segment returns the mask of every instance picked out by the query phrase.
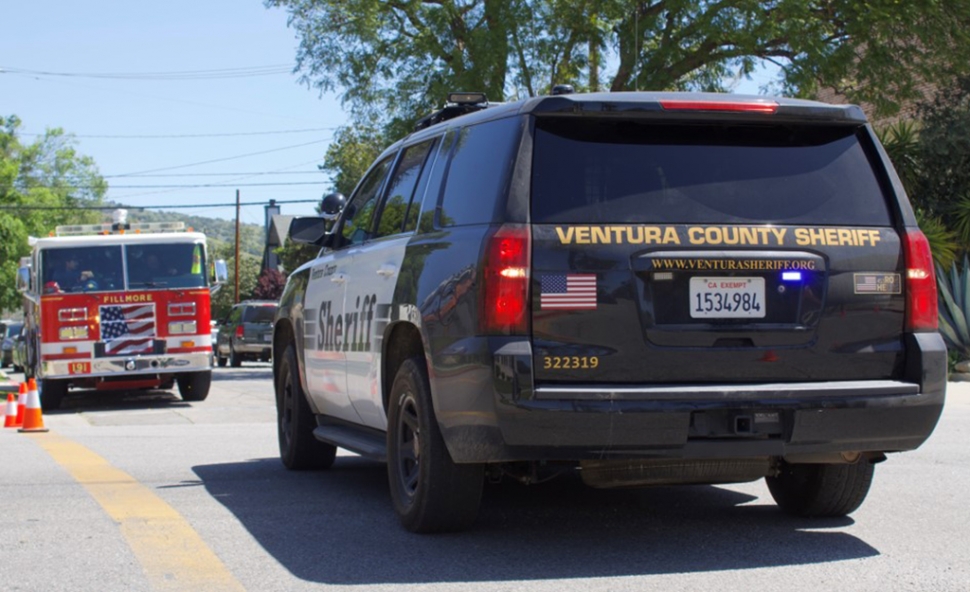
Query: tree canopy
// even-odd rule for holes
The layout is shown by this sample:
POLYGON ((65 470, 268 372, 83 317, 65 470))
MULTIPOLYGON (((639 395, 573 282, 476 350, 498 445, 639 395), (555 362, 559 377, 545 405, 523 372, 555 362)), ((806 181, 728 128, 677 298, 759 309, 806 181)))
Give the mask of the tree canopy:
POLYGON ((300 41, 296 59, 303 81, 324 91, 338 90, 358 120, 375 114, 400 134, 413 120, 441 103, 449 90, 484 91, 492 101, 544 94, 555 84, 571 83, 579 90, 727 90, 733 81, 751 75, 760 64, 773 63, 780 69, 780 88, 792 96, 812 96, 819 87, 833 87, 853 101, 871 103, 882 113, 891 113, 901 101, 915 98, 918 83, 964 72, 970 62, 970 0, 652 0, 265 0, 266 6, 284 8, 300 41))
POLYGON ((15 278, 20 258, 29 254, 28 236, 45 236, 59 224, 93 223, 100 221, 100 212, 81 208, 102 205, 107 186, 92 159, 77 153, 74 138, 59 129, 49 130, 30 144, 23 143, 18 136, 20 121, 15 115, 5 118, 0 116, 0 310, 15 310, 21 307, 20 295, 15 290, 15 278))

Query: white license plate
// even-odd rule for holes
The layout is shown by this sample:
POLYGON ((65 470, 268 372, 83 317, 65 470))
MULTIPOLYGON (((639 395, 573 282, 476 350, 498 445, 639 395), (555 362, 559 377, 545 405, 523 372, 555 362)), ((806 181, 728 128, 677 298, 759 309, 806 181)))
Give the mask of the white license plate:
POLYGON ((263 334, 263 341, 266 342, 271 342, 272 340, 272 334, 270 333, 267 333, 263 334))
POLYGON ((690 313, 692 318, 765 318, 765 285, 764 278, 756 277, 691 277, 689 286, 690 302, 690 313))

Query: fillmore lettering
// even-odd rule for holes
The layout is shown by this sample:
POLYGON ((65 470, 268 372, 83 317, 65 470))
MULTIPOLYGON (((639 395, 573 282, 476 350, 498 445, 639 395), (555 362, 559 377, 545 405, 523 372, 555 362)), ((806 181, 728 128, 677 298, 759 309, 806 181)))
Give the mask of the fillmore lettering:
POLYGON ((138 294, 106 294, 102 296, 102 304, 123 304, 128 303, 151 302, 153 301, 153 295, 148 293, 142 293, 138 294))

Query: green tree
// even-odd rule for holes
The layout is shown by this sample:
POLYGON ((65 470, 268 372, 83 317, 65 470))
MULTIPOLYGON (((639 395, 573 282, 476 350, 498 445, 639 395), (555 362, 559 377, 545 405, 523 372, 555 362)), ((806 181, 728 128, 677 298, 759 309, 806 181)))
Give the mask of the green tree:
MULTIPOLYGON (((211 299, 211 312, 212 318, 217 320, 225 317, 235 303, 235 285, 236 269, 235 250, 232 244, 220 241, 211 241, 209 245, 209 256, 214 259, 222 259, 226 261, 228 272, 228 279, 211 299)), ((239 299, 244 300, 252 294, 257 284, 257 279, 260 273, 260 257, 241 251, 240 256, 241 263, 239 267, 239 299)))
POLYGON ((339 90, 359 122, 375 115, 397 137, 453 90, 483 90, 492 101, 547 93, 553 84, 572 83, 580 90, 725 90, 734 78, 749 76, 759 64, 774 63, 780 67, 780 84, 790 94, 811 97, 819 86, 835 87, 854 101, 870 102, 882 112, 892 112, 901 101, 917 97, 917 84, 966 71, 970 62, 970 0, 770 0, 265 0, 266 6, 284 8, 300 41, 296 59, 304 81, 322 91, 339 90))
POLYGON ((948 225, 957 232, 964 245, 970 244, 970 75, 959 79, 956 84, 942 88, 934 100, 922 106, 918 111, 920 122, 918 145, 920 173, 915 184, 918 203, 934 215, 948 220, 948 225))
POLYGON ((30 254, 27 236, 45 236, 59 224, 98 223, 103 215, 99 211, 84 208, 101 206, 108 186, 91 158, 77 153, 74 138, 58 128, 49 130, 30 144, 24 144, 17 135, 21 122, 16 116, 0 117, 0 310, 14 310, 21 306, 20 296, 15 290, 15 277, 20 258, 30 254))

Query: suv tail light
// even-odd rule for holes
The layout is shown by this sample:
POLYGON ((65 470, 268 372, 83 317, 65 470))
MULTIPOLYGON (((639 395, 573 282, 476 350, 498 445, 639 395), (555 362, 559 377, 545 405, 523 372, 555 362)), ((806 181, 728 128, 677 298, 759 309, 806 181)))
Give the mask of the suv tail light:
POLYGON ((909 230, 903 236, 906 271, 906 330, 914 332, 926 332, 938 330, 938 295, 931 250, 925 235, 920 230, 909 230))
POLYGON ((661 100, 660 105, 666 111, 707 111, 775 114, 779 106, 776 102, 763 100, 753 101, 719 101, 697 100, 661 100))
POLYGON ((235 337, 239 338, 243 338, 244 336, 244 326, 241 324, 236 327, 235 333, 235 337))
POLYGON ((528 227, 520 225, 503 225, 485 240, 485 255, 479 304, 482 329, 486 334, 508 335, 528 333, 529 321, 528 313, 531 249, 531 236, 528 227))

